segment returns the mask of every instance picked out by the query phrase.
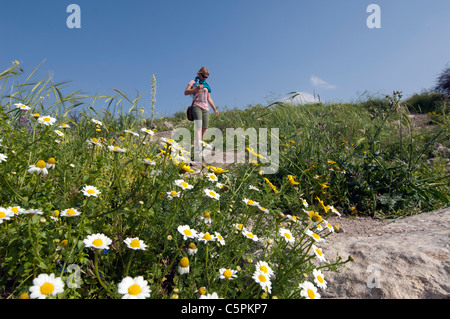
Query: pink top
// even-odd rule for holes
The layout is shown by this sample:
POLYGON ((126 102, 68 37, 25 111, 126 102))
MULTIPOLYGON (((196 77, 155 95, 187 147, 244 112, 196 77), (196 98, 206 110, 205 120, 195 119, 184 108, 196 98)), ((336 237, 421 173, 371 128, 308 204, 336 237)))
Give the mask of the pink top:
MULTIPOLYGON (((204 88, 200 91, 199 95, 196 100, 193 104, 195 106, 197 106, 208 111, 209 111, 209 108, 207 100, 208 94, 208 89, 204 88)), ((191 80, 188 85, 194 87, 198 85, 194 85, 195 81, 193 80, 191 80)), ((198 92, 194 94, 192 96, 194 99, 195 97, 198 93, 198 92)))

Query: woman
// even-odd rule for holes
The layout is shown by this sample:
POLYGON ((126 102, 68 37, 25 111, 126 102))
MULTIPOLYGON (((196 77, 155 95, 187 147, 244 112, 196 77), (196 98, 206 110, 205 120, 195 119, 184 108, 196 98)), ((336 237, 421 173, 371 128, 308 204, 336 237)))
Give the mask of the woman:
POLYGON ((210 94, 211 93, 211 89, 205 80, 209 77, 209 72, 206 67, 202 67, 197 73, 197 77, 193 80, 190 81, 185 91, 185 95, 193 95, 194 102, 193 103, 194 128, 195 132, 194 141, 194 151, 199 152, 202 150, 201 145, 201 141, 203 141, 203 137, 208 127, 209 119, 209 111, 208 102, 213 109, 217 117, 220 114, 215 106, 210 94))

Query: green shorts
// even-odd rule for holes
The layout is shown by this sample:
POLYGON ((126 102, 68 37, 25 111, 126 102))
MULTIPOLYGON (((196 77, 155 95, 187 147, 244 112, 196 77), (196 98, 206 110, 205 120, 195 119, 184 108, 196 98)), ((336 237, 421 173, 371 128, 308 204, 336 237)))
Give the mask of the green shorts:
POLYGON ((201 127, 205 129, 208 128, 209 120, 209 111, 206 110, 198 106, 196 106, 194 105, 192 109, 193 113, 194 121, 199 120, 201 120, 201 127))

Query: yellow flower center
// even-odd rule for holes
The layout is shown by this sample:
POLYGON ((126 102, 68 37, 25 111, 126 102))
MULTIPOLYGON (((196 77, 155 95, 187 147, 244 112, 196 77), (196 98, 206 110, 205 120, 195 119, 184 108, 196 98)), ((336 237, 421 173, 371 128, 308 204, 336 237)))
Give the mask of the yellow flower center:
POLYGON ((320 239, 320 236, 315 233, 313 233, 312 236, 316 239, 320 239))
POLYGON ((130 244, 131 247, 136 248, 140 247, 140 241, 137 239, 133 239, 130 244))
POLYGON ((241 230, 242 230, 243 226, 244 225, 240 224, 236 227, 241 230))
POLYGON ((70 215, 74 215, 76 212, 75 213, 74 209, 70 208, 72 209, 68 209, 67 214, 70 215))
POLYGON ((322 277, 321 276, 317 276, 317 280, 321 283, 325 282, 324 281, 322 277))
POLYGON ((284 232, 284 236, 288 239, 292 238, 291 237, 291 235, 290 234, 286 232, 285 234, 284 232))
POLYGON ((128 289, 128 294, 136 296, 137 295, 141 293, 141 288, 138 284, 135 284, 131 285, 128 289))
POLYGON ((268 271, 267 267, 265 266, 261 266, 260 269, 262 271, 265 273, 269 272, 268 271))
POLYGON ((214 192, 210 191, 209 194, 210 195, 213 197, 217 196, 216 195, 214 192))
POLYGON ((250 205, 251 205, 255 202, 252 200, 248 200, 247 204, 250 205))
POLYGON ((211 235, 208 233, 206 233, 203 237, 203 239, 208 240, 208 241, 211 240, 211 235))
POLYGON ((217 235, 218 238, 221 242, 223 239, 224 238, 220 235, 217 235))
POLYGON ((51 294, 54 290, 54 285, 50 283, 46 282, 40 287, 40 291, 43 295, 47 295, 51 294))
POLYGON ((181 185, 185 188, 189 185, 185 182, 181 182, 181 185))
POLYGON ((309 297, 309 298, 314 299, 315 299, 315 294, 313 290, 311 289, 307 289, 307 293, 309 297))
POLYGON ((323 253, 322 252, 320 249, 316 249, 317 254, 320 256, 322 256, 323 253))
POLYGON ((88 188, 87 193, 91 195, 95 194, 95 191, 93 189, 89 189, 88 188))
POLYGON ((187 268, 189 265, 189 259, 187 257, 183 257, 180 261, 180 266, 183 268, 187 268))
POLYGON ((176 191, 172 191, 170 194, 171 197, 172 195, 172 197, 176 195, 178 193, 176 191))
POLYGON ((209 212, 204 212, 203 217, 206 218, 210 218, 211 217, 209 212))
POLYGON ((68 240, 62 240, 60 243, 61 246, 66 247, 67 247, 68 243, 68 240))
POLYGON ((199 288, 199 292, 198 290, 199 294, 204 295, 206 294, 206 289, 203 287, 199 288))
POLYGON ((12 212, 17 214, 19 211, 19 209, 17 207, 13 207, 11 210, 12 212))
POLYGON ((36 164, 35 166, 41 169, 45 168, 46 167, 46 163, 42 160, 39 160, 36 164))
POLYGON ((55 164, 56 160, 54 158, 50 158, 47 163, 50 164, 55 164))
POLYGON ((260 281, 261 282, 266 282, 267 280, 267 278, 263 275, 259 275, 258 278, 260 281))
POLYGON ((195 244, 196 243, 190 243, 188 247, 191 249, 196 249, 197 248, 195 244))
POLYGON ((254 236, 252 233, 248 233, 247 236, 251 238, 254 236))
POLYGON ((0 211, 0 218, 4 218, 6 215, 4 212, 0 211))
POLYGON ((99 246, 103 245, 103 243, 102 239, 99 238, 95 239, 92 243, 93 245, 99 247, 99 246))
POLYGON ((92 142, 97 143, 98 142, 97 138, 92 138, 92 142))
POLYGON ((223 273, 223 275, 226 279, 230 279, 232 277, 232 273, 231 271, 227 269, 227 271, 226 269, 223 273))
POLYGON ((193 234, 192 233, 189 229, 187 229, 183 231, 185 235, 189 236, 193 234))
POLYGON ((51 119, 47 117, 43 119, 44 121, 49 122, 50 120, 51 119))

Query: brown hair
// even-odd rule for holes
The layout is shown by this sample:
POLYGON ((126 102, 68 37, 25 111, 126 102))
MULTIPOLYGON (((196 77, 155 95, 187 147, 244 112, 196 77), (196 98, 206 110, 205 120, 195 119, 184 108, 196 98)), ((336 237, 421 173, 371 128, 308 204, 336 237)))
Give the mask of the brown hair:
POLYGON ((209 76, 209 70, 205 67, 203 66, 197 73, 197 75, 201 75, 200 74, 204 75, 209 76))

